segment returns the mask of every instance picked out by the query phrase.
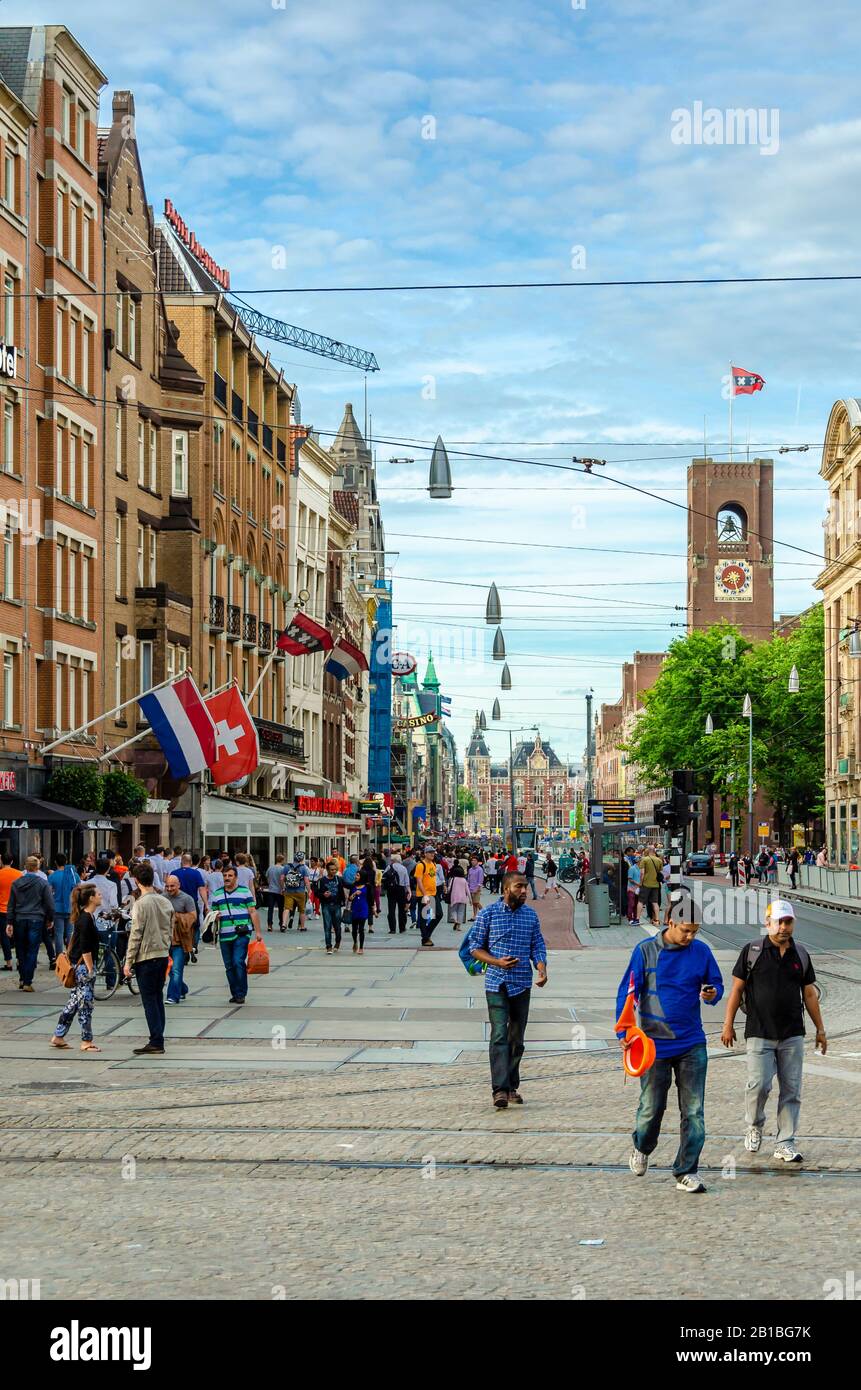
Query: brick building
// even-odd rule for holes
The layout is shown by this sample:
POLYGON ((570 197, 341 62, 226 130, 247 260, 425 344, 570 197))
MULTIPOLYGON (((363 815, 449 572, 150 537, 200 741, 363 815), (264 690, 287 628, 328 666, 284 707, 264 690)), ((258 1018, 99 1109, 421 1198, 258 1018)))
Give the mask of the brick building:
MULTIPOLYGON (((539 731, 533 740, 518 741, 513 747, 512 766, 514 781, 514 812, 517 825, 535 825, 541 831, 568 830, 571 811, 575 806, 579 788, 578 771, 561 760, 551 746, 543 741, 539 731)), ((480 831, 501 831, 510 821, 510 785, 508 761, 492 762, 486 739, 476 714, 476 722, 464 758, 464 784, 476 799, 477 809, 472 818, 475 823, 467 828, 480 831)))

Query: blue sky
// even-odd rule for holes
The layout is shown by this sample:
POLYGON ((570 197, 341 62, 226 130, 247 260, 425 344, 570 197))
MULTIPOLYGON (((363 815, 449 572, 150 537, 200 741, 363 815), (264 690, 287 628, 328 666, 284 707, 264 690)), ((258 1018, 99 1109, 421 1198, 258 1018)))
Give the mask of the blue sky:
MULTIPOLYGON (((660 6, 641 0, 535 0, 484 5, 442 0, 397 7, 379 0, 247 1, 150 0, 125 7, 92 0, 50 8, 5 0, 2 23, 64 21, 118 87, 133 88, 148 195, 157 209, 168 195, 240 290, 480 281, 854 273, 861 165, 856 66, 861 10, 852 0, 732 8, 695 0, 660 6), (778 112, 780 146, 770 155, 754 145, 678 145, 671 138, 674 111, 695 104, 778 112)), ((580 756, 586 686, 606 701, 619 695, 619 663, 636 650, 662 650, 675 634, 685 596, 685 515, 605 483, 519 463, 461 458, 456 451, 565 463, 573 452, 607 458, 609 472, 683 502, 686 463, 708 437, 710 453, 725 457, 728 413, 720 382, 731 360, 766 377, 765 392, 736 402, 735 448, 776 457, 778 445, 810 443, 809 453, 784 455, 776 467, 775 536, 821 554, 825 488, 818 476, 819 448, 832 401, 858 391, 857 285, 259 295, 258 307, 375 352, 383 370, 368 381, 373 426, 377 444, 380 492, 393 558, 397 622, 419 655, 431 645, 461 745, 476 707, 491 709, 500 669, 490 662, 482 606, 491 579, 500 586, 514 690, 502 700, 506 724, 537 723, 560 752, 580 756), (450 447, 456 493, 433 503, 424 491, 430 447, 439 432, 450 447), (414 456, 415 465, 390 465, 391 456, 414 456)), ((305 421, 335 432, 347 399, 362 418, 363 378, 312 356, 272 349, 298 384, 305 421)), ((815 597, 816 559, 777 548, 776 608, 796 612, 815 597)))

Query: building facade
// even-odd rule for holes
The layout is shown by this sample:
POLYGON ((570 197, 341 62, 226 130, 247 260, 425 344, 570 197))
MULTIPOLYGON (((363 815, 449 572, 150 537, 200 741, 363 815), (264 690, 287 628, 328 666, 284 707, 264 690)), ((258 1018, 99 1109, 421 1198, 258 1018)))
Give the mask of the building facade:
MULTIPOLYGON (((536 826, 541 833, 568 832, 570 816, 583 790, 579 770, 560 759, 550 744, 544 742, 538 731, 533 740, 518 741, 514 746, 512 760, 514 784, 514 814, 517 825, 536 826)), ((510 823, 511 786, 508 762, 493 762, 477 713, 473 732, 464 757, 463 771, 464 785, 476 800, 477 808, 469 828, 477 832, 504 834, 510 823)))
POLYGON ((723 462, 708 458, 693 458, 687 476, 688 519, 688 630, 705 629, 727 621, 752 640, 764 640, 771 636, 773 617, 773 461, 759 458, 749 462, 723 462))

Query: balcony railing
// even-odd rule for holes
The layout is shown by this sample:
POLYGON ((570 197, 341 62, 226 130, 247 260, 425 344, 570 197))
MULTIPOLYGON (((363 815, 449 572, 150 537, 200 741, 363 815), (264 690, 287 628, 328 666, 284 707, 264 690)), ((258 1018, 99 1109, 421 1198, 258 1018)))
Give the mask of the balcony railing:
POLYGON ((241 396, 237 392, 233 391, 231 397, 231 410, 233 418, 238 422, 242 424, 243 414, 243 404, 241 396))
POLYGON ((223 631, 224 627, 225 611, 225 601, 223 597, 216 595, 210 595, 209 602, 209 631, 223 631))
POLYGON ((264 423, 262 427, 262 440, 264 449, 271 455, 273 454, 273 433, 271 427, 264 423))
POLYGON ((229 639, 236 640, 240 638, 241 634, 241 622, 242 616, 240 607, 230 603, 227 607, 227 623, 226 634, 229 639))
POLYGON ((247 426, 249 434, 256 438, 258 437, 258 433, 259 419, 257 414, 249 407, 247 413, 247 426))
POLYGON ((272 645, 272 626, 270 622, 261 620, 258 625, 258 649, 262 652, 267 652, 271 651, 272 645))
POLYGON ((257 642, 257 619, 256 615, 247 612, 243 614, 242 635, 243 645, 250 647, 256 646, 257 642))
POLYGON ((214 374, 214 400, 226 409, 227 407, 227 395, 228 387, 226 379, 216 371, 214 374))

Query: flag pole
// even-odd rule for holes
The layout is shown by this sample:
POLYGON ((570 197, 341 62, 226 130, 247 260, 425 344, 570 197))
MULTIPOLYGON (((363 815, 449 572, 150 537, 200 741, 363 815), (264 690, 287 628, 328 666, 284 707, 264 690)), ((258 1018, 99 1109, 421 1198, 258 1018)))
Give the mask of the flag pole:
POLYGON ((277 648, 273 648, 272 654, 270 654, 260 672, 257 680, 248 696, 246 698, 250 713, 251 702, 258 689, 274 662, 277 648))
POLYGON ((174 683, 183 676, 192 674, 190 668, 177 676, 173 676, 138 693, 130 699, 123 702, 97 716, 78 728, 66 732, 49 744, 40 746, 37 753, 44 755, 60 744, 65 743, 93 726, 106 720, 123 709, 135 703, 144 695, 154 692, 174 683))
MULTIPOLYGON (((104 751, 96 761, 100 762, 110 758, 121 751, 137 742, 141 739, 152 733, 151 727, 148 723, 146 727, 133 736, 122 743, 104 751)), ((208 693, 207 698, 218 694, 235 684, 235 680, 231 680, 213 691, 208 693)))
POLYGON ((732 462, 733 454, 733 406, 734 388, 733 367, 731 362, 729 375, 730 379, 729 412, 729 462, 732 462))

